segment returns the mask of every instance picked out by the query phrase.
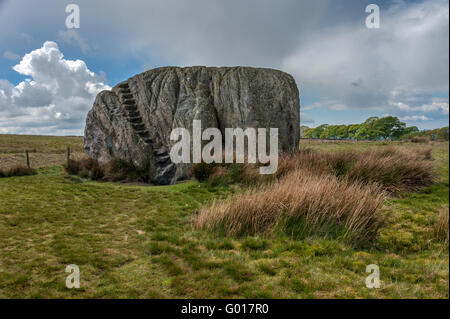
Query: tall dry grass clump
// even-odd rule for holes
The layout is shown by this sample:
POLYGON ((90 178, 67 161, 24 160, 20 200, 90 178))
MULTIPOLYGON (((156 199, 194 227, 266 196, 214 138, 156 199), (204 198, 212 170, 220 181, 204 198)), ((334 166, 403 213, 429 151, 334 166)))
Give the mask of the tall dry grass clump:
POLYGON ((36 175, 37 173, 36 169, 23 166, 19 165, 16 165, 16 166, 3 170, 0 169, 0 178, 5 177, 23 176, 36 175))
POLYGON ((313 235, 341 238, 359 246, 369 242, 375 238, 381 223, 377 212, 387 193, 414 191, 433 183, 436 175, 432 164, 430 148, 418 148, 410 151, 400 147, 390 147, 362 152, 347 151, 337 152, 320 152, 309 149, 303 149, 280 156, 277 171, 274 175, 259 175, 258 164, 227 165, 209 166, 207 182, 213 185, 219 184, 239 183, 254 186, 226 201, 215 201, 208 207, 204 207, 195 220, 195 226, 200 229, 220 232, 226 235, 245 235, 268 234, 278 231, 282 231, 297 237, 313 235))
POLYGON ((199 229, 222 232, 227 235, 245 235, 268 234, 278 230, 286 232, 295 237, 314 235, 336 237, 360 245, 371 241, 376 235, 381 224, 377 211, 386 196, 379 186, 373 184, 369 185, 341 180, 330 174, 316 174, 303 170, 295 170, 279 180, 272 183, 248 190, 227 201, 215 201, 208 207, 203 208, 195 220, 195 226, 199 229))
POLYGON ((238 183, 256 186, 278 180, 296 170, 304 170, 314 174, 329 174, 342 178, 366 184, 378 183, 386 190, 393 193, 400 192, 415 191, 422 187, 430 185, 434 182, 436 175, 431 160, 431 148, 419 148, 412 151, 397 147, 390 147, 382 149, 371 150, 364 152, 345 151, 337 152, 320 152, 309 149, 302 149, 298 151, 280 155, 277 173, 270 175, 259 175, 259 165, 255 164, 234 164, 230 166, 207 164, 208 172, 202 180, 207 180, 213 185, 217 184, 238 183))
POLYGON ((132 163, 119 159, 113 159, 104 165, 101 165, 96 161, 90 158, 84 158, 77 160, 70 160, 62 165, 68 175, 77 175, 84 178, 90 178, 94 180, 98 180, 120 182, 139 182, 148 183, 150 180, 149 166, 143 168, 137 167, 132 163))
POLYGON ((407 152, 402 149, 393 147, 384 150, 368 151, 360 154, 358 158, 345 174, 349 179, 366 183, 378 183, 386 190, 393 193, 415 191, 425 186, 431 185, 435 180, 435 171, 433 166, 430 162, 431 155, 429 149, 420 149, 414 152, 407 152))
POLYGON ((433 230, 435 238, 443 242, 447 247, 449 244, 449 207, 445 207, 441 209, 433 230))
POLYGON ((428 143, 430 142, 430 138, 425 136, 414 136, 416 137, 412 137, 411 140, 412 143, 428 143))

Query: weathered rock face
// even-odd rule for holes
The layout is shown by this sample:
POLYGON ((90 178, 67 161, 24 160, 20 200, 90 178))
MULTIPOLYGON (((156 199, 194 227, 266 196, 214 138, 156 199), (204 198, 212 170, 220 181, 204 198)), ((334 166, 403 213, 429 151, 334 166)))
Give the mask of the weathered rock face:
POLYGON ((282 152, 298 147, 299 138, 299 116, 300 110, 298 89, 294 80, 289 74, 276 70, 245 67, 224 67, 220 68, 208 67, 164 67, 151 70, 135 76, 117 85, 110 91, 100 92, 87 116, 85 132, 84 147, 90 157, 104 164, 113 158, 120 158, 142 167, 149 165, 155 184, 169 184, 181 179, 190 177, 188 164, 172 164, 169 155, 170 149, 174 142, 170 142, 170 134, 173 128, 182 127, 192 130, 193 120, 201 120, 203 129, 210 127, 219 128, 224 136, 225 128, 279 128, 279 147, 282 152))

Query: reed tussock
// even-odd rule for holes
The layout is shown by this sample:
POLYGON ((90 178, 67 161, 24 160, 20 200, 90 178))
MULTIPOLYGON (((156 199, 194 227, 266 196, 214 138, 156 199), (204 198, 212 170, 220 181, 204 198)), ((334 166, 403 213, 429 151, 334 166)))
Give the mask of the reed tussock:
POLYGON ((392 193, 415 191, 434 182, 436 174, 431 161, 431 148, 421 148, 411 151, 396 146, 380 149, 374 149, 363 152, 346 151, 340 152, 320 152, 309 149, 303 149, 280 156, 277 171, 274 175, 260 175, 258 172, 259 164, 224 165, 208 166, 208 183, 213 186, 223 184, 238 183, 251 186, 245 192, 225 201, 214 201, 208 206, 201 209, 194 222, 196 228, 211 231, 217 231, 228 236, 257 235, 268 235, 279 230, 298 238, 312 235, 316 236, 341 238, 355 245, 364 245, 374 239, 382 222, 377 212, 387 194, 392 193))
POLYGON ((19 165, 17 165, 13 167, 8 169, 2 170, 0 168, 0 178, 5 177, 23 176, 36 175, 37 173, 36 169, 23 166, 19 165))
POLYGON ((428 150, 422 149, 415 152, 409 152, 396 148, 379 151, 369 151, 361 154, 358 159, 349 169, 345 175, 351 180, 359 181, 365 183, 378 183, 386 190, 392 193, 409 192, 418 190, 423 187, 430 185, 435 181, 436 174, 433 165, 429 160, 431 156, 428 150))
POLYGON ((434 230, 433 230, 435 238, 438 240, 442 241, 447 247, 449 244, 449 207, 445 207, 440 210, 440 211, 439 215, 434 226, 434 230))
POLYGON ((284 231, 297 238, 312 235, 316 235, 324 237, 336 237, 358 245, 362 245, 374 239, 382 222, 377 213, 378 208, 382 205, 385 195, 380 186, 374 184, 366 185, 346 180, 341 180, 332 175, 317 175, 304 170, 294 170, 281 179, 257 188, 252 188, 241 194, 235 195, 231 200, 223 201, 213 201, 209 207, 204 207, 197 216, 194 223, 196 228, 211 231, 218 231, 230 236, 255 235, 267 235, 276 231, 284 231))
POLYGON ((294 171, 304 170, 317 175, 331 174, 337 177, 365 184, 378 183, 385 190, 392 193, 415 191, 425 186, 431 185, 435 180, 436 173, 431 162, 431 148, 419 148, 413 151, 397 147, 390 147, 382 149, 371 150, 363 152, 346 151, 338 152, 318 152, 311 149, 300 149, 299 151, 280 155, 277 173, 270 175, 262 175, 258 174, 259 164, 242 164, 236 169, 236 164, 229 166, 208 164, 208 176, 205 180, 209 181, 211 185, 217 184, 217 179, 219 174, 221 183, 238 183, 256 186, 278 180, 294 171), (234 172, 235 179, 227 177, 227 171, 231 172, 230 167, 234 172))
POLYGON ((412 137, 411 140, 412 143, 428 143, 430 142, 430 138, 425 136, 421 137, 423 136, 414 136, 416 137, 412 137))
POLYGON ((101 165, 96 161, 90 158, 83 158, 76 160, 70 160, 63 164, 64 169, 68 175, 77 175, 84 178, 90 178, 94 180, 98 180, 120 182, 139 182, 148 183, 150 180, 149 167, 140 168, 130 163, 120 159, 113 159, 104 165, 101 165))

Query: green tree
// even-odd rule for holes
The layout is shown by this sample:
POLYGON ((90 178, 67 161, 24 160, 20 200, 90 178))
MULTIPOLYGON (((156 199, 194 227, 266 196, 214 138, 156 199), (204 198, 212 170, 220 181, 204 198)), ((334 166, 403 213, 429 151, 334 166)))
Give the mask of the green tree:
POLYGON ((362 124, 355 137, 358 139, 362 139, 375 140, 379 139, 380 135, 381 137, 383 133, 376 125, 376 123, 379 119, 379 118, 375 116, 369 118, 363 123, 362 124))
POLYGON ((376 131, 380 132, 378 136, 387 139, 397 139, 401 137, 404 133, 406 126, 406 124, 402 122, 396 117, 391 116, 387 116, 379 119, 373 122, 373 127, 376 131))
POLYGON ((352 124, 348 126, 348 137, 352 139, 356 138, 358 131, 361 127, 361 124, 352 124))
POLYGON ((304 133, 311 128, 307 127, 309 126, 301 125, 300 128, 300 137, 304 138, 302 137, 304 137, 304 133))
POLYGON ((449 141, 449 127, 447 126, 448 127, 444 127, 440 129, 438 129, 438 130, 436 138, 438 140, 442 140, 449 141))
POLYGON ((350 136, 348 136, 348 131, 349 127, 345 125, 339 125, 336 130, 336 134, 337 138, 342 139, 346 139, 350 136))
POLYGON ((324 124, 322 125, 321 125, 313 129, 312 138, 320 138, 320 137, 323 132, 328 126, 328 124, 324 124))
POLYGON ((312 128, 308 128, 310 129, 306 129, 302 134, 302 137, 305 138, 314 138, 312 137, 313 135, 314 129, 312 128))
POLYGON ((369 140, 390 139, 396 140, 401 138, 405 139, 409 139, 415 136, 427 136, 433 140, 449 140, 449 127, 440 128, 440 129, 420 131, 416 126, 406 127, 406 124, 400 121, 397 117, 389 116, 381 118, 375 116, 367 119, 364 123, 347 125, 332 125, 324 124, 314 128, 310 128, 306 126, 301 126, 301 135, 303 138, 342 139, 365 139, 369 140))

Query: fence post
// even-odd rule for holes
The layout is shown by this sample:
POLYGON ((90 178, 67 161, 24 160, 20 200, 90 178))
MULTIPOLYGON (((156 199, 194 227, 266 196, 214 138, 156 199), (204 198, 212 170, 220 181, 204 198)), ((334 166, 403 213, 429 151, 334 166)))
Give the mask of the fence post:
POLYGON ((29 154, 28 150, 25 151, 26 155, 26 163, 28 168, 30 168, 29 154))
POLYGON ((67 164, 69 167, 70 157, 70 147, 68 146, 66 151, 67 157, 67 164))

